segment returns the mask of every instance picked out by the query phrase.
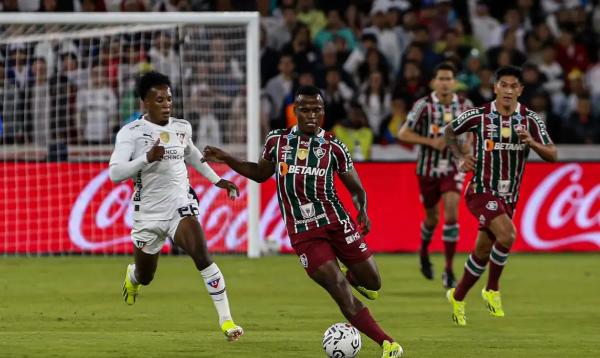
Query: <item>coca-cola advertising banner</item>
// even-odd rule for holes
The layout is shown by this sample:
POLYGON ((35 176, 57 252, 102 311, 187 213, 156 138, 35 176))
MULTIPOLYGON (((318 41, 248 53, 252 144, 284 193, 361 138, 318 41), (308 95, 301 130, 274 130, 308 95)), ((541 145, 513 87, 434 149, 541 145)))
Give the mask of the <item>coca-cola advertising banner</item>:
MULTIPOLYGON (((65 253, 74 252, 113 253, 129 253, 133 250, 128 236, 132 226, 131 181, 115 184, 110 181, 106 164, 100 163, 2 163, 0 167, 3 178, 0 187, 0 253, 65 253)), ((527 167, 514 220, 519 235, 512 251, 600 251, 600 163, 580 163, 558 164, 529 163, 527 167)), ((420 202, 414 163, 360 163, 357 168, 369 200, 368 212, 372 222, 372 231, 366 238, 370 248, 376 252, 415 252, 420 246, 419 227, 424 215, 420 202)), ((228 199, 225 192, 211 184, 191 169, 190 180, 199 197, 199 219, 205 231, 208 245, 212 252, 245 252, 247 237, 246 180, 224 166, 215 165, 215 169, 223 177, 237 183, 241 189, 241 197, 234 201, 228 199)), ((274 178, 261 185, 260 235, 269 248, 278 247, 284 252, 290 252, 289 240, 279 211, 274 178)), ((462 200, 460 206, 460 236, 458 250, 464 252, 471 251, 477 233, 477 221, 467 210, 462 200)), ((346 189, 338 182, 337 188, 347 208, 355 213, 346 189)), ((442 250, 439 227, 431 247, 436 251, 442 250)), ((167 243, 163 251, 167 252, 170 248, 167 243)))

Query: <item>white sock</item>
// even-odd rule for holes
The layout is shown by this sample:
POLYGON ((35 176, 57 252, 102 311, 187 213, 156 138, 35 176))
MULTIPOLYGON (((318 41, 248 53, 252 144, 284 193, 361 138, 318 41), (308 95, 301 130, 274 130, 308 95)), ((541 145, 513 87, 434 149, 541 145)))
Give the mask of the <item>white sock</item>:
POLYGON ((139 283, 135 275, 135 264, 130 264, 128 268, 128 271, 129 281, 134 285, 138 285, 139 283), (129 268, 130 266, 131 268, 130 270, 129 268))
POLYGON ((205 286, 213 301, 219 317, 219 325, 222 325, 224 321, 232 319, 225 287, 225 280, 215 262, 200 272, 205 283, 205 286))

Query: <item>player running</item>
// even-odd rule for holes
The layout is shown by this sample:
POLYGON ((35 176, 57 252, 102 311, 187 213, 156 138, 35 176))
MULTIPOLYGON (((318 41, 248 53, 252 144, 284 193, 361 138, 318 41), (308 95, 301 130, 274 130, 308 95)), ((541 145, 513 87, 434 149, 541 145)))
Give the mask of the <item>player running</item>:
POLYGON ((262 155, 258 163, 241 161, 218 148, 207 146, 204 151, 205 160, 223 161, 239 174, 258 182, 264 182, 276 173, 278 200, 292 245, 308 275, 330 294, 350 323, 381 346, 383 350, 382 357, 400 357, 403 352, 402 347, 381 329, 362 302, 352 294, 352 286, 367 299, 376 299, 381 285, 380 276, 374 259, 364 239, 370 228, 370 221, 367 215, 367 202, 366 195, 345 144, 319 127, 324 115, 324 102, 318 88, 311 86, 301 86, 296 93, 294 110, 298 120, 298 125, 288 129, 271 131, 267 136, 262 155), (334 172, 338 173, 339 177, 351 194, 358 212, 357 221, 360 226, 360 232, 339 199, 334 184, 334 172), (338 258, 348 269, 340 269, 338 258))
POLYGON ((445 132, 447 143, 459 160, 459 169, 464 172, 473 171, 474 175, 467 188, 465 198, 469 211, 479 220, 479 232, 474 250, 466 262, 463 276, 456 288, 447 291, 447 297, 453 308, 453 321, 460 326, 466 325, 465 304, 464 299, 467 293, 484 271, 488 261, 490 269, 487 285, 482 291, 482 297, 491 315, 498 317, 504 316, 499 288, 499 279, 516 236, 516 231, 512 218, 519 194, 519 190, 529 150, 533 149, 544 161, 557 162, 557 151, 546 130, 544 123, 537 114, 518 102, 523 89, 522 72, 520 68, 509 66, 500 68, 496 73, 494 88, 496 99, 484 106, 466 111, 448 125, 445 132), (457 142, 457 136, 468 131, 474 133, 474 155, 462 152, 457 142))
MULTIPOLYGON (((453 259, 459 235, 458 216, 458 207, 464 179, 464 174, 458 172, 454 159, 450 150, 446 148, 446 144, 443 135, 445 126, 461 113, 473 106, 469 100, 462 100, 454 93, 456 69, 451 63, 441 63, 434 69, 433 78, 431 82, 433 89, 431 94, 418 100, 408 115, 407 121, 399 133, 399 139, 404 142, 421 145, 417 161, 417 176, 420 189, 420 197, 425 210, 426 217, 421 226, 420 270, 427 279, 433 279, 434 275, 429 256, 428 248, 433 234, 439 222, 439 203, 441 198, 444 206, 444 224, 442 234, 445 256, 445 269, 442 275, 442 283, 445 288, 451 288, 457 286, 453 269, 453 259)), ((469 144, 465 143, 463 148, 467 148, 469 144)))
POLYGON ((141 286, 150 284, 156 271, 160 251, 167 237, 171 238, 191 256, 204 281, 219 316, 219 325, 228 340, 238 340, 243 333, 243 329, 234 323, 231 316, 223 275, 208 253, 203 231, 197 219, 198 208, 189 191, 189 183, 186 162, 190 164, 213 184, 228 191, 230 197, 238 196, 238 188, 232 183, 219 177, 208 164, 201 162, 201 152, 193 145, 191 124, 184 120, 171 117, 172 99, 170 80, 167 76, 156 72, 149 72, 142 76, 138 84, 138 92, 147 111, 141 118, 126 125, 118 132, 114 151, 110 160, 110 177, 112 181, 119 182, 133 178, 135 189, 132 200, 134 221, 131 236, 134 246, 134 264, 128 265, 123 286, 123 297, 129 306, 135 302, 141 286))

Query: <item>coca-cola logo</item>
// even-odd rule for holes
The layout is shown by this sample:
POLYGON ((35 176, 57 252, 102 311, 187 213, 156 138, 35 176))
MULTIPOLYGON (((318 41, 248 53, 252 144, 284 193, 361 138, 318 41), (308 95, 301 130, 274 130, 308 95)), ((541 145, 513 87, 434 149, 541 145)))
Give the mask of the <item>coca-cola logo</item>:
POLYGON ((584 174, 582 166, 578 164, 568 164, 560 167, 547 176, 537 186, 527 201, 521 221, 521 232, 525 241, 533 248, 547 250, 578 243, 592 243, 600 247, 600 212, 599 208, 600 200, 600 184, 594 184, 588 191, 581 182, 584 174), (543 230, 539 228, 547 226, 548 230, 543 230), (557 236, 552 233, 561 233, 557 236))
MULTIPOLYGON (((127 244, 130 240, 129 232, 133 225, 133 206, 131 202, 132 188, 127 182, 115 185, 110 183, 107 168, 92 178, 82 190, 72 206, 69 217, 68 230, 70 239, 79 249, 92 251, 106 249, 113 246, 127 244), (90 232, 100 232, 93 239, 90 232)), ((248 211, 246 203, 247 199, 247 180, 230 169, 223 174, 222 178, 232 181, 240 188, 240 196, 234 202, 223 198, 221 189, 204 180, 205 184, 193 185, 199 199, 199 219, 206 234, 207 247, 211 248, 222 243, 226 251, 240 251, 247 240, 247 229, 248 211)), ((277 242, 284 248, 290 248, 289 239, 279 209, 276 192, 274 192, 260 216, 260 239, 268 238, 270 243, 277 242)))

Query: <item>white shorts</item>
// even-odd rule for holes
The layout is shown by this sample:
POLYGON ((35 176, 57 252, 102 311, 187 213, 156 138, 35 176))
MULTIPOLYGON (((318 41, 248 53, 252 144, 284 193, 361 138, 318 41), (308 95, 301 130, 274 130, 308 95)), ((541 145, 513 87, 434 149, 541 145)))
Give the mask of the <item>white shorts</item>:
POLYGON ((174 239, 179 223, 185 217, 198 215, 198 208, 195 201, 175 211, 171 219, 167 220, 154 220, 150 221, 138 220, 134 220, 133 227, 131 233, 131 239, 135 247, 147 254, 156 254, 160 252, 167 238, 174 239))

